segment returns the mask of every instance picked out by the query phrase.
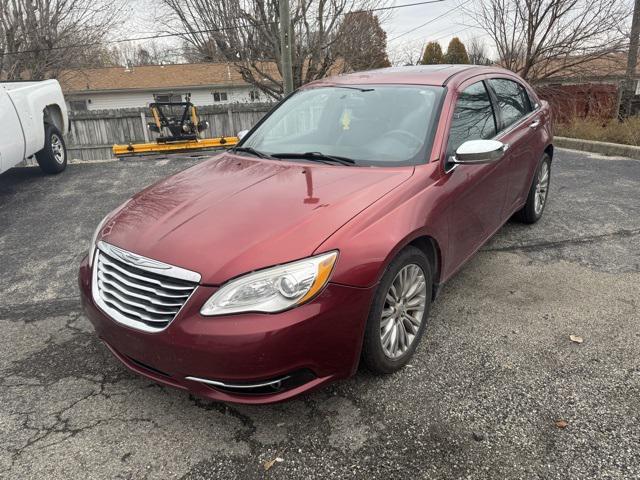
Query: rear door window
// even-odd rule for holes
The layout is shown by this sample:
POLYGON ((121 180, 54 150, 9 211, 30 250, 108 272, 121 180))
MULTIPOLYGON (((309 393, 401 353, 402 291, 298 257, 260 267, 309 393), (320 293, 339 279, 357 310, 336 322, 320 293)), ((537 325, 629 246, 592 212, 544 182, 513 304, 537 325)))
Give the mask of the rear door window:
POLYGON ((496 135, 496 121, 490 97, 483 81, 479 81, 464 89, 460 94, 457 100, 451 125, 447 150, 447 156, 453 155, 458 147, 467 140, 488 139, 496 135))
POLYGON ((532 110, 528 95, 524 87, 515 81, 504 79, 490 79, 489 83, 496 96, 501 115, 501 121, 500 131, 515 123, 520 119, 528 114, 532 110))

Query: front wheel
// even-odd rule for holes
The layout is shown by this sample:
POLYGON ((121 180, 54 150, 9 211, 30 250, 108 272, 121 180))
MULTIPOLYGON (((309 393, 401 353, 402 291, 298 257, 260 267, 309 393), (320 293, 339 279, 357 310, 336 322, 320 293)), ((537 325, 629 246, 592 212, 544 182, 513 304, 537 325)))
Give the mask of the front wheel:
POLYGON ((550 183, 550 172, 551 158, 545 153, 537 169, 524 207, 516 213, 516 218, 525 223, 532 224, 538 221, 542 216, 547 200, 550 183))
POLYGON ((407 364, 415 351, 425 328, 431 302, 432 276, 430 265, 424 253, 415 247, 407 247, 392 261, 382 278, 373 301, 366 327, 363 346, 362 359, 368 369, 377 374, 386 374, 395 372, 407 364))
POLYGON ((49 124, 45 124, 45 144, 43 149, 36 153, 36 159, 41 169, 46 173, 53 174, 57 174, 65 170, 67 163, 67 153, 66 148, 62 134, 56 126, 49 124))

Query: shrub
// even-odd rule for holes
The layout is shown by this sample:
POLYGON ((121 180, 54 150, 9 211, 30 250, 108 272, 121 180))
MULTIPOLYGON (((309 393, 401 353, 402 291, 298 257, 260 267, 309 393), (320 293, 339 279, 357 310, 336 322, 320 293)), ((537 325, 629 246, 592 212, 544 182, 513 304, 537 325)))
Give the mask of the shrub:
POLYGON ((627 119, 621 123, 617 119, 575 118, 567 122, 555 124, 555 134, 559 136, 607 142, 633 145, 640 146, 640 117, 636 116, 627 119))

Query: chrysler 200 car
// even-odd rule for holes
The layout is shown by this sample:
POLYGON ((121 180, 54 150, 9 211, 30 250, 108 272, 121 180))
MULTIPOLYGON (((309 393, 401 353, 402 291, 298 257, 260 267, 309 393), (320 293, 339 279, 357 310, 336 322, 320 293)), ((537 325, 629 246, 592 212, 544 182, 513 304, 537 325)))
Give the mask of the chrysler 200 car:
POLYGON ((394 373, 408 362, 428 326, 429 307, 439 288, 513 215, 530 224, 541 218, 547 201, 553 152, 550 109, 523 80, 509 71, 488 67, 440 65, 379 70, 329 78, 308 84, 282 101, 244 136, 236 147, 147 188, 108 215, 98 226, 78 276, 84 307, 100 338, 124 365, 149 378, 215 400, 251 403, 278 402, 355 373, 361 361, 376 374, 394 373))

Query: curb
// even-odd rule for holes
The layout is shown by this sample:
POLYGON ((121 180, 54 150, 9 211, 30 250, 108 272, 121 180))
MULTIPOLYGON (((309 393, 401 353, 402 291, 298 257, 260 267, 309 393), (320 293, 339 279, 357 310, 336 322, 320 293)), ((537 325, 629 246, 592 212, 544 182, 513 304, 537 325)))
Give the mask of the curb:
POLYGON ((640 146, 627 145, 589 140, 555 136, 554 139, 554 144, 558 147, 597 153, 608 156, 620 156, 640 160, 640 146))

